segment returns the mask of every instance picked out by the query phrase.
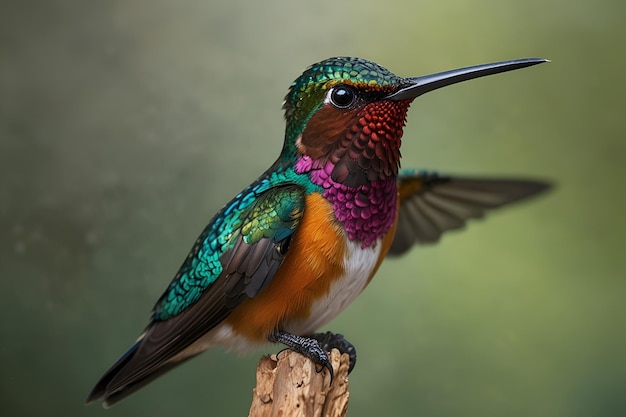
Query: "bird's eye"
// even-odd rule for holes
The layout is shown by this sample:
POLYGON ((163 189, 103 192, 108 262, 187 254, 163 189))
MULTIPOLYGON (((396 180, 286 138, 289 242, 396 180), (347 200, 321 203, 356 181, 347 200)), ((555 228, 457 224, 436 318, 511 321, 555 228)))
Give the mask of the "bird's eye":
POLYGON ((330 95, 330 100, 333 105, 339 108, 347 108, 353 104, 355 100, 356 95, 353 89, 344 85, 340 85, 333 88, 330 95))

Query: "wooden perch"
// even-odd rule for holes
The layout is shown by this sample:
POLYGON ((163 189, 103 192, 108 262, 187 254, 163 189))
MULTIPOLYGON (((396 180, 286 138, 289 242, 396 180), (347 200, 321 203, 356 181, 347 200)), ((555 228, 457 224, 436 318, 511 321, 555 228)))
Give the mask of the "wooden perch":
POLYGON ((316 366, 311 360, 291 350, 286 350, 276 355, 262 357, 257 366, 257 384, 253 391, 253 397, 249 417, 342 417, 346 415, 349 397, 347 372, 349 367, 349 357, 346 353, 342 355, 334 348, 330 354, 330 358, 334 371, 334 381, 330 387, 330 375, 325 368, 322 372, 316 372, 316 366))

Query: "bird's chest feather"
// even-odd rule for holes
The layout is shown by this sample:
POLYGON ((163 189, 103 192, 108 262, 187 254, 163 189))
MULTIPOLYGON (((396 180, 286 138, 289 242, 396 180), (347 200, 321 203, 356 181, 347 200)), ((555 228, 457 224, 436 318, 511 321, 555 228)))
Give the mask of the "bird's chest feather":
MULTIPOLYGON (((325 293, 317 295, 311 304, 307 316, 290 318, 284 321, 283 325, 284 329, 295 334, 306 335, 312 333, 333 319, 341 312, 363 291, 378 269, 390 247, 394 237, 397 220, 397 206, 398 202, 396 187, 389 190, 376 189, 378 208, 373 208, 369 206, 353 207, 358 210, 345 209, 342 216, 337 214, 337 200, 324 199, 322 205, 326 205, 328 211, 332 207, 333 215, 328 217, 327 223, 341 224, 340 231, 334 239, 339 240, 342 248, 341 255, 334 262, 341 265, 333 274, 327 274, 330 282, 325 293), (368 232, 368 241, 355 239, 354 230, 347 227, 346 220, 351 221, 352 226, 357 226, 359 231, 368 232), (366 213, 368 215, 355 216, 355 214, 366 213), (379 215, 376 219, 372 219, 372 215, 379 215)), ((317 248, 313 246, 309 249, 314 252, 317 248)), ((335 187, 335 192, 340 188, 335 187)))
POLYGON ((318 192, 307 196, 305 212, 283 263, 266 288, 255 297, 246 300, 227 318, 225 324, 247 339, 261 341, 274 329, 281 328, 296 334, 311 333, 341 312, 365 287, 374 274, 391 243, 394 233, 393 224, 386 234, 365 248, 360 241, 350 239, 343 226, 337 219, 332 204, 318 192))
POLYGON ((360 243, 344 238, 344 255, 341 261, 342 272, 334 277, 325 293, 316 295, 309 308, 309 314, 305 317, 287 318, 283 324, 284 329, 289 332, 302 335, 310 334, 333 319, 351 303, 365 288, 373 276, 378 265, 383 247, 380 241, 374 243, 366 248, 362 248, 360 243))

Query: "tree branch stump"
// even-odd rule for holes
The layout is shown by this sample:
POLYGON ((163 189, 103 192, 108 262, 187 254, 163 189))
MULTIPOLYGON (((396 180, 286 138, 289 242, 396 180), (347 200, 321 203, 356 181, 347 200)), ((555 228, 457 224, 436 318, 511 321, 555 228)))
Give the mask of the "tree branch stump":
POLYGON ((262 357, 257 366, 257 384, 253 391, 253 397, 249 417, 342 417, 346 415, 349 397, 348 382, 349 356, 345 354, 341 355, 337 349, 333 349, 330 354, 330 358, 335 374, 332 386, 330 386, 330 376, 326 368, 321 372, 316 372, 316 366, 312 361, 300 354, 290 350, 286 350, 276 355, 262 357))

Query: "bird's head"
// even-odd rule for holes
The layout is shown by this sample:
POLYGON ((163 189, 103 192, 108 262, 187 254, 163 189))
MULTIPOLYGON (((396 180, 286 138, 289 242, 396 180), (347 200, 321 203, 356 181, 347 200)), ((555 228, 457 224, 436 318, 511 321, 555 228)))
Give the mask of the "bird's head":
POLYGON ((376 63, 358 58, 334 57, 310 66, 291 86, 284 103, 286 131, 282 157, 304 157, 315 162, 316 166, 331 170, 330 175, 334 181, 350 187, 354 187, 397 175, 399 165, 401 139, 409 105, 417 97, 427 92, 444 86, 479 77, 534 65, 546 61, 542 59, 524 59, 469 67, 416 78, 401 78, 376 63))

